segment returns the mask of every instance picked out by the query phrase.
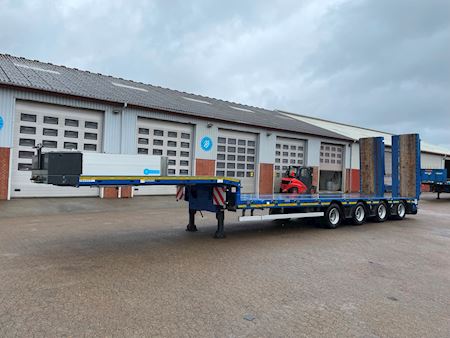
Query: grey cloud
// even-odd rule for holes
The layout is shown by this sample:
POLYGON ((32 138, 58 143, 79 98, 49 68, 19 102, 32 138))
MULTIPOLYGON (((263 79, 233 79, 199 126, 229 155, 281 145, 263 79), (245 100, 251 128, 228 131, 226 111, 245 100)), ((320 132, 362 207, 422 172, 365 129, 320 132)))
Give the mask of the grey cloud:
POLYGON ((450 146, 450 2, 443 0, 403 0, 241 1, 181 1, 108 0, 28 1, 0 0, 0 49, 4 52, 196 93, 269 108, 275 108, 396 132, 419 131, 428 142, 450 146))

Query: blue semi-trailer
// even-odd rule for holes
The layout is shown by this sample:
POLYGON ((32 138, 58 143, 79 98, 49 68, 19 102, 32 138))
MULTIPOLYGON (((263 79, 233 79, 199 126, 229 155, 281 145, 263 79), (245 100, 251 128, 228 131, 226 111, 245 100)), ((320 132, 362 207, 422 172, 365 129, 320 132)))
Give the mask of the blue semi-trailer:
POLYGON ((450 172, 446 169, 421 169, 421 180, 422 184, 430 186, 430 192, 437 193, 437 198, 440 199, 440 193, 450 193, 450 172))
POLYGON ((420 141, 419 134, 393 135, 392 157, 393 169, 392 194, 386 194, 384 184, 384 139, 380 137, 360 139, 360 155, 361 189, 360 193, 344 194, 284 194, 280 193, 267 195, 241 193, 241 181, 233 178, 209 176, 163 176, 110 175, 111 163, 105 163, 104 175, 83 175, 83 161, 88 161, 88 156, 84 159, 82 153, 72 152, 59 152, 39 153, 33 158, 32 180, 37 183, 44 183, 62 186, 89 186, 93 187, 110 186, 139 186, 172 185, 177 186, 177 198, 188 202, 189 220, 186 231, 196 231, 195 218, 197 211, 208 211, 216 214, 217 228, 214 238, 224 238, 224 211, 241 211, 240 221, 258 221, 303 218, 320 218, 326 228, 337 228, 346 218, 356 225, 361 225, 370 219, 381 223, 391 218, 403 219, 406 214, 417 214, 420 191, 420 141), (254 215, 254 210, 264 210, 263 214, 254 215))

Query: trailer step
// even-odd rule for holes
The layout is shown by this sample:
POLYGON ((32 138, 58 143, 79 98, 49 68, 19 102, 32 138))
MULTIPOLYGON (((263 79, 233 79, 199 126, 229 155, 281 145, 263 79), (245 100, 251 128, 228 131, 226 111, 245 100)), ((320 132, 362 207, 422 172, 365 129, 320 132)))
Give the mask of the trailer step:
POLYGON ((243 216, 239 217, 239 221, 242 222, 255 221, 276 220, 280 219, 301 218, 323 217, 325 212, 307 212, 305 213, 299 213, 283 214, 261 215, 247 216, 243 216))

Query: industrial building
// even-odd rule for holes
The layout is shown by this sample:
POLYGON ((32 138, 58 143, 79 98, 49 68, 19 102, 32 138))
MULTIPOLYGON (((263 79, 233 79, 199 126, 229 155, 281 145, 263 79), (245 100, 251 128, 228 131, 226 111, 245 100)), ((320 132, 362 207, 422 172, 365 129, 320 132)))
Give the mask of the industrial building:
MULTIPOLYGON (((357 191, 359 187, 359 153, 357 140, 361 137, 384 136, 389 153, 390 134, 276 110, 271 110, 239 104, 61 66, 0 54, 0 199, 28 197, 81 196, 122 196, 175 193, 172 187, 137 187, 119 192, 113 188, 74 188, 32 184, 30 180, 31 158, 37 145, 42 144, 45 151, 75 150, 89 152, 165 155, 169 158, 168 175, 212 175, 240 178, 245 193, 270 193, 277 190, 281 175, 291 164, 314 167, 314 183, 320 191, 357 191)), ((422 168, 444 168, 445 160, 450 157, 450 151, 422 142, 422 168)), ((386 162, 386 181, 392 170, 386 162)))

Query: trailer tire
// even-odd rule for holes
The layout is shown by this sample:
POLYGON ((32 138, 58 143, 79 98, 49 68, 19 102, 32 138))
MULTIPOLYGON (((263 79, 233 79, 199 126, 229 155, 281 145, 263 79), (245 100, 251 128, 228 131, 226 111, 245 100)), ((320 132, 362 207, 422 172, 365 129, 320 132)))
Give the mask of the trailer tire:
POLYGON ((324 224, 326 228, 330 229, 334 229, 336 228, 342 223, 343 217, 341 209, 339 205, 335 203, 332 203, 326 210, 324 217, 324 224))
POLYGON ((365 223, 367 218, 367 212, 364 204, 360 202, 358 202, 352 210, 351 216, 352 218, 352 224, 355 225, 361 225, 365 223))
POLYGON ((388 208, 385 202, 381 202, 376 206, 375 210, 375 214, 374 219, 375 221, 380 223, 385 221, 388 219, 389 215, 388 208))
POLYGON ((395 205, 394 210, 394 219, 398 220, 402 220, 405 218, 406 212, 406 206, 404 202, 402 201, 399 202, 399 203, 395 205))

